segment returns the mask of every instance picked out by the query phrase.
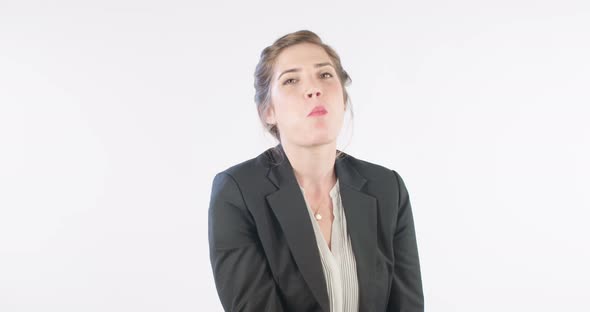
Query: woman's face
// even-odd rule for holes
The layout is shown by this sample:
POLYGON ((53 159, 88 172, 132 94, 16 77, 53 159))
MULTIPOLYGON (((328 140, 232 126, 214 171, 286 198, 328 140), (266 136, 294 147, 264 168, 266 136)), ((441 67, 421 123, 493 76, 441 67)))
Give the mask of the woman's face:
POLYGON ((327 53, 319 46, 307 43, 302 43, 287 48, 281 52, 276 61, 271 84, 271 104, 267 112, 266 119, 267 123, 277 124, 281 135, 281 141, 285 141, 302 146, 312 146, 333 143, 337 138, 342 126, 345 110, 345 106, 342 86, 332 62, 327 53), (328 112, 323 115, 309 115, 315 107, 321 105, 328 112))

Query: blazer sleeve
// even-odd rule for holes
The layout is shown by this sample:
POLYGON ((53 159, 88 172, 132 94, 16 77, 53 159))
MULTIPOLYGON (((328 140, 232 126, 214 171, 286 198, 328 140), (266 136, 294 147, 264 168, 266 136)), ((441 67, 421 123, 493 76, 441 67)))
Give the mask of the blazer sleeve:
POLYGON ((223 307, 225 311, 266 311, 279 312, 284 310, 277 286, 272 276, 258 236, 254 220, 247 208, 240 189, 233 177, 227 173, 221 172, 214 177, 208 213, 208 232, 210 259, 217 291, 223 307))
POLYGON ((396 171, 392 170, 397 179, 399 199, 399 203, 396 228, 393 241, 394 258, 394 273, 387 311, 392 312, 424 312, 424 302, 419 259, 415 230, 409 195, 404 182, 400 175, 396 171))

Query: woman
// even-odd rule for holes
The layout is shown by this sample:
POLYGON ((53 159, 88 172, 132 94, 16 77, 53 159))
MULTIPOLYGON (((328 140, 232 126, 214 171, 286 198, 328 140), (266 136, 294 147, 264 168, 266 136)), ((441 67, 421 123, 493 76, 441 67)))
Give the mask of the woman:
POLYGON ((210 257, 216 285, 221 302, 226 311, 330 311, 334 312, 363 311, 423 311, 423 296, 419 260, 412 213, 408 193, 403 181, 396 171, 358 159, 336 149, 336 142, 349 101, 345 86, 350 80, 336 52, 311 31, 299 31, 283 36, 262 51, 255 73, 255 98, 261 122, 280 143, 256 157, 228 168, 214 177, 209 212, 209 233, 210 257))

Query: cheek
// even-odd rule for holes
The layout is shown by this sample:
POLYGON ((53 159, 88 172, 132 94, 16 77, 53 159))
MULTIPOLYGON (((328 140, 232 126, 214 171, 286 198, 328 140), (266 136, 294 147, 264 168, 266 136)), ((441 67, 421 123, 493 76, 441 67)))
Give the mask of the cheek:
POLYGON ((337 83, 332 84, 332 89, 336 94, 341 95, 343 94, 343 89, 340 83, 339 82, 335 82, 337 83))
POLYGON ((272 102, 277 104, 277 106, 286 107, 284 106, 289 106, 288 103, 293 102, 297 95, 298 94, 296 88, 290 87, 292 88, 286 88, 276 87, 278 88, 274 88, 271 96, 272 102))
POLYGON ((336 80, 334 80, 324 86, 326 93, 330 95, 332 97, 338 97, 343 95, 343 90, 341 84, 336 80))
POLYGON ((299 102, 292 98, 278 95, 273 98, 275 117, 278 123, 284 128, 289 128, 301 121, 299 117, 302 113, 302 108, 299 102))
POLYGON ((272 94, 272 100, 275 104, 276 108, 280 113, 284 114, 288 114, 297 110, 301 105, 301 92, 296 89, 297 88, 281 88, 277 89, 275 93, 272 94))

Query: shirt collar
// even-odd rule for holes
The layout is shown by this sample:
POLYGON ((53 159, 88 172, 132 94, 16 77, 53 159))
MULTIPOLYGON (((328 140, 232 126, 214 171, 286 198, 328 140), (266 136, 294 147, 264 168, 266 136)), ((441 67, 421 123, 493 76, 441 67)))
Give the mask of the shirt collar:
MULTIPOLYGON (((331 189, 329 193, 331 197, 335 198, 339 191, 339 180, 337 177, 336 183, 334 185, 331 189)), ((300 186, 299 186, 302 192, 305 193, 304 188, 303 188, 300 186)))

